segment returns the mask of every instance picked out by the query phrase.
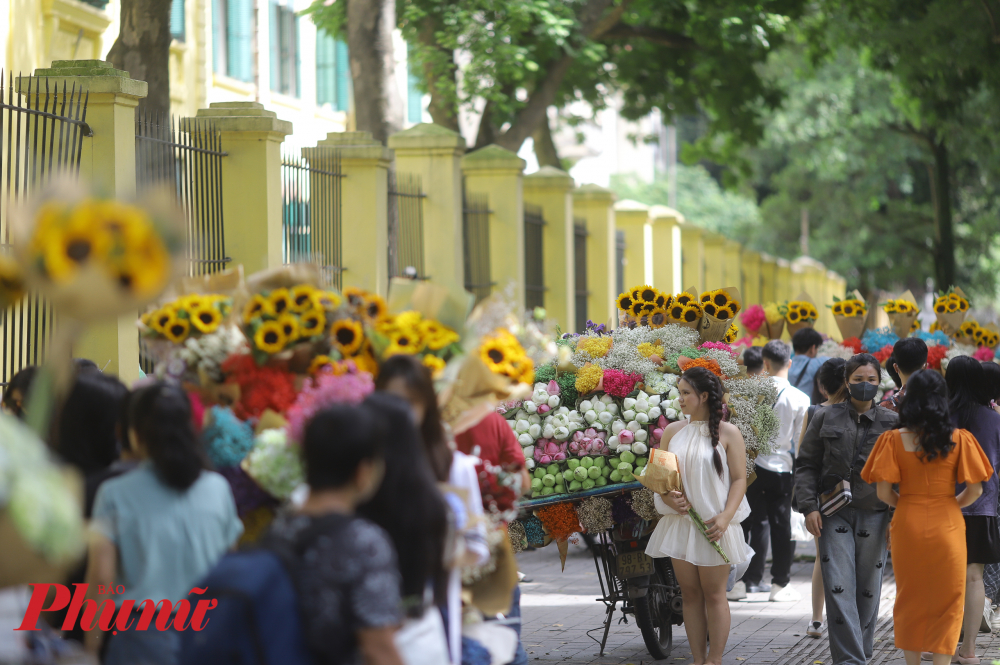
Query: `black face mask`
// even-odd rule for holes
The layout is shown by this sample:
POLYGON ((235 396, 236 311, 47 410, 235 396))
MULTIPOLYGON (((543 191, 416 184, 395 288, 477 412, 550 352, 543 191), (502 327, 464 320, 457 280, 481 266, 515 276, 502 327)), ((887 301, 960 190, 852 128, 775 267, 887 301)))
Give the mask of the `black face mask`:
POLYGON ((854 399, 860 402, 871 401, 876 397, 878 390, 878 386, 867 382, 858 383, 848 384, 849 392, 854 399))

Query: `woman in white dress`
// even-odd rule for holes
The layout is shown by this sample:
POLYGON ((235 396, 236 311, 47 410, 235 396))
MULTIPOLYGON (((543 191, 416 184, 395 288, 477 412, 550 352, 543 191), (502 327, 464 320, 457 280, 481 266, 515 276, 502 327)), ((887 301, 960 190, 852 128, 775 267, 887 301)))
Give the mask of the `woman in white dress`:
POLYGON ((695 367, 686 371, 678 383, 681 410, 688 419, 671 424, 665 430, 660 446, 677 455, 684 491, 654 496, 654 502, 662 517, 650 539, 645 553, 652 557, 670 557, 682 592, 684 623, 695 665, 721 665, 730 629, 731 619, 726 593, 730 564, 745 564, 754 553, 746 543, 739 523, 748 517, 750 511, 746 498, 746 451, 743 437, 736 426, 723 421, 723 388, 720 380, 705 368, 695 367), (686 513, 692 507, 708 525, 708 540, 686 513), (717 542, 730 559, 728 564, 712 544, 717 542), (712 641, 706 649, 709 634, 712 641))

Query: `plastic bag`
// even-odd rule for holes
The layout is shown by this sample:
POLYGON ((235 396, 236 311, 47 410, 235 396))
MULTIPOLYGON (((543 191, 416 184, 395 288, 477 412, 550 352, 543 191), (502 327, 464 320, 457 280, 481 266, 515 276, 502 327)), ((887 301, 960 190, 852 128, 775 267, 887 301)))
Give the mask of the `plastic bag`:
POLYGON ((792 540, 799 542, 811 542, 814 538, 807 530, 805 524, 805 518, 802 513, 793 510, 791 513, 791 528, 792 540))

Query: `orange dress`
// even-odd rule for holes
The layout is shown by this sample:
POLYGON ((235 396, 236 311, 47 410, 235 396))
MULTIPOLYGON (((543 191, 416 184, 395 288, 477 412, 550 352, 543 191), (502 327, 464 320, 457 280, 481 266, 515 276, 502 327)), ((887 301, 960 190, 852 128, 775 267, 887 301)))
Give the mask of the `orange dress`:
POLYGON ((967 560, 966 554, 965 523, 956 499, 956 482, 974 483, 986 481, 993 473, 990 463, 973 435, 965 430, 955 429, 952 440, 957 444, 946 457, 923 463, 918 453, 906 451, 899 430, 885 432, 877 441, 861 474, 866 483, 890 482, 899 484, 899 501, 891 523, 891 549, 897 592, 894 609, 894 628, 895 646, 900 650, 953 654, 958 643, 963 619, 967 560))

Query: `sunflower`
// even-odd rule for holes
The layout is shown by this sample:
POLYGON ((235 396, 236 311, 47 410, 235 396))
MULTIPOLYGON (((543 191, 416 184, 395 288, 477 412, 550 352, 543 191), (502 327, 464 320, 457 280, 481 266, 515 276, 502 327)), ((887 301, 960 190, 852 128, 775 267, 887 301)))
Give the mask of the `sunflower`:
POLYGON ((312 295, 313 305, 317 308, 329 311, 335 310, 340 307, 343 301, 341 297, 336 293, 331 291, 322 291, 316 290, 312 295))
POLYGON ((740 308, 738 303, 735 301, 731 301, 725 308, 729 313, 731 318, 735 318, 738 313, 740 308))
POLYGON ((145 313, 140 316, 140 322, 145 326, 152 329, 152 318, 155 312, 156 311, 150 311, 145 313))
POLYGON ((306 284, 301 284, 292 288, 290 308, 293 312, 305 312, 311 309, 314 305, 314 298, 317 293, 317 289, 310 285, 306 284))
POLYGON ((668 322, 668 314, 663 308, 657 308, 648 316, 648 323, 649 327, 656 329, 666 326, 668 322))
POLYGON ((977 343, 982 344, 987 334, 987 331, 981 328, 977 328, 973 333, 973 337, 977 343))
POLYGON ((215 308, 210 305, 206 305, 201 307, 189 310, 189 315, 192 325, 204 334, 209 334, 215 332, 219 327, 222 321, 222 314, 215 308))
POLYGON ((289 310, 292 303, 291 294, 287 288, 279 288, 271 292, 268 297, 268 300, 275 316, 279 316, 289 310))
POLYGON ((733 344, 737 340, 738 336, 738 329, 735 323, 730 325, 725 334, 724 341, 729 344, 733 344))
POLYGON ((842 309, 844 316, 851 317, 855 316, 856 309, 852 302, 845 302, 842 309))
POLYGON ((631 310, 632 302, 633 302, 630 293, 623 293, 618 296, 616 303, 619 309, 627 312, 631 310))
POLYGON ((712 297, 712 292, 703 292, 700 297, 700 302, 703 304, 712 302, 713 298, 712 297))
POLYGON ((443 349, 452 344, 458 342, 460 338, 457 333, 439 322, 434 320, 427 319, 421 322, 421 332, 427 346, 429 349, 436 351, 443 349))
POLYGON ((172 314, 170 319, 164 327, 163 334, 171 341, 176 344, 183 342, 190 329, 190 324, 188 320, 178 318, 172 314))
POLYGON ((390 338, 390 343, 385 352, 385 356, 401 355, 412 355, 420 351, 423 345, 420 339, 419 335, 415 329, 402 329, 390 338))
POLYGON ((947 302, 939 300, 934 304, 934 311, 937 313, 942 314, 947 312, 947 302))
POLYGON ((290 343, 298 340, 300 336, 299 321, 297 317, 290 313, 286 313, 279 316, 277 320, 281 327, 286 339, 286 343, 290 343))
POLYGON ((712 292, 712 302, 718 307, 726 307, 731 301, 727 293, 723 289, 719 289, 712 292))
POLYGON ((87 200, 68 211, 65 207, 55 206, 43 208, 33 244, 40 243, 39 252, 44 257, 43 266, 48 277, 57 282, 65 282, 72 278, 81 266, 90 261, 104 261, 114 245, 114 237, 102 223, 102 213, 97 201, 87 200))
POLYGON ((669 317, 674 320, 677 321, 683 320, 682 319, 685 306, 680 304, 674 303, 671 307, 668 312, 669 317))
POLYGON ((387 309, 386 301, 376 294, 367 294, 363 311, 364 315, 371 321, 377 321, 381 319, 386 315, 387 309))
POLYGON ((677 304, 684 306, 691 304, 694 300, 693 296, 686 292, 682 293, 677 295, 674 301, 676 305, 677 304))
POLYGON ((175 311, 167 307, 164 307, 152 313, 149 325, 155 330, 160 333, 166 335, 166 326, 175 316, 175 311))
POLYGON ((844 315, 844 302, 835 302, 831 308, 833 315, 844 315))
POLYGON ((261 316, 274 316, 274 311, 271 302, 266 298, 260 294, 256 294, 245 304, 243 312, 243 319, 244 323, 249 323, 253 318, 261 316))
POLYGON ((920 323, 918 320, 914 319, 913 324, 912 322, 911 327, 909 333, 912 334, 920 330, 921 328, 920 323))
POLYGON ((888 300, 884 306, 883 305, 883 310, 887 313, 903 313, 903 312, 894 300, 888 300))
POLYGON ((510 367, 510 361, 520 352, 519 345, 513 336, 505 331, 500 332, 486 339, 480 347, 480 357, 493 372, 502 373, 510 367))
POLYGON ((954 313, 959 311, 960 307, 960 303, 953 300, 948 300, 946 307, 948 313, 954 313))
POLYGON ((330 335, 333 342, 344 356, 351 355, 359 350, 364 340, 362 325, 357 321, 350 319, 341 319, 334 322, 331 328, 330 335))
POLYGON ((640 287, 635 287, 630 291, 630 295, 633 302, 640 301, 642 300, 641 296, 642 286, 638 286, 640 287))
POLYGON ((709 299, 703 303, 702 309, 705 314, 712 316, 716 316, 718 312, 718 309, 714 303, 709 299))
POLYGON ((633 303, 629 313, 637 317, 641 315, 644 310, 645 303, 637 300, 632 302, 633 303))
POLYGON ((363 307, 366 299, 366 292, 356 287, 348 287, 344 289, 343 293, 348 302, 351 306, 359 309, 363 307))
POLYGON ((788 322, 793 324, 799 322, 802 317, 798 309, 791 309, 790 307, 787 317, 788 322))
POLYGON ((366 372, 374 376, 378 376, 379 366, 378 360, 369 352, 365 352, 351 357, 347 360, 353 361, 358 371, 362 372, 366 372))
POLYGON ((445 368, 446 364, 444 360, 437 356, 430 354, 423 355, 422 364, 430 369, 433 378, 438 378, 445 368))
POLYGON ((683 307, 682 320, 688 323, 692 323, 697 321, 702 317, 701 308, 691 305, 683 307))
POLYGON ((961 300, 960 296, 956 293, 952 292, 947 295, 948 300, 957 302, 961 300))
POLYGON ((963 299, 959 299, 959 310, 963 312, 967 311, 969 308, 969 304, 967 300, 963 299))
POLYGON ((275 354, 281 352, 287 344, 287 339, 285 335, 283 327, 279 321, 264 321, 258 328, 254 335, 254 341, 256 348, 269 354, 275 354))
POLYGON ((326 317, 324 311, 320 309, 312 309, 300 315, 299 324, 299 332, 302 337, 313 337, 321 334, 326 326, 326 317))
POLYGON ((333 365, 333 361, 328 355, 318 355, 312 360, 308 369, 308 373, 314 374, 320 371, 324 367, 333 365))
POLYGON ((716 313, 715 318, 722 321, 726 321, 731 319, 733 315, 728 305, 726 307, 718 308, 716 313))
POLYGON ((671 296, 658 292, 654 302, 657 308, 665 310, 669 306, 673 296, 671 296))
POLYGON ((645 285, 639 288, 639 299, 646 303, 653 304, 655 305, 657 296, 660 294, 656 289, 649 285, 645 285))

